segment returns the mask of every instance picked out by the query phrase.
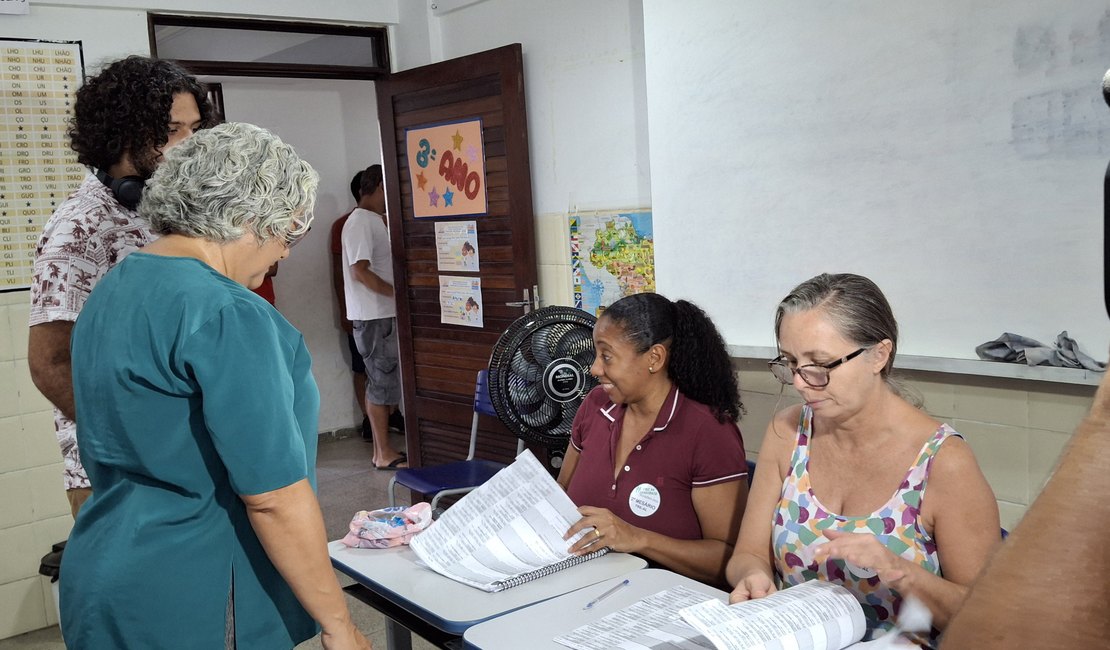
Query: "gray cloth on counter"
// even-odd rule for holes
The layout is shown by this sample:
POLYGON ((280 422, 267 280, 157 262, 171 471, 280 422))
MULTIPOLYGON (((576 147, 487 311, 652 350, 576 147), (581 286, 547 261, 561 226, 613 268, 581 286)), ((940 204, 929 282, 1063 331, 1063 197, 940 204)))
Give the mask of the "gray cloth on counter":
POLYGON ((1058 336, 1054 345, 1050 346, 1025 336, 1009 333, 1002 334, 998 339, 984 343, 976 347, 976 352, 980 359, 1005 362, 1026 363, 1030 366, 1045 365, 1070 368, 1080 368, 1092 371, 1105 371, 1106 363, 1099 362, 1079 350, 1078 342, 1071 339, 1064 330, 1058 336))

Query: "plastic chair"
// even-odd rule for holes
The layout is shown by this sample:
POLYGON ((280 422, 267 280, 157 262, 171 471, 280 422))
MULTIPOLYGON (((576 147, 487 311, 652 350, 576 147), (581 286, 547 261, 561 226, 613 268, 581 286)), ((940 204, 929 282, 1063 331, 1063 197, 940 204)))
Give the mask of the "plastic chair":
MULTIPOLYGON (((419 493, 432 495, 431 506, 436 513, 439 499, 445 496, 468 493, 484 483, 505 466, 501 463, 474 458, 478 432, 479 414, 497 416, 490 400, 488 390, 488 370, 482 369, 477 375, 473 407, 473 415, 468 455, 465 460, 427 467, 399 469, 389 483, 390 506, 396 506, 395 490, 398 484, 419 493)), ((523 442, 518 442, 518 453, 522 450, 523 442)))

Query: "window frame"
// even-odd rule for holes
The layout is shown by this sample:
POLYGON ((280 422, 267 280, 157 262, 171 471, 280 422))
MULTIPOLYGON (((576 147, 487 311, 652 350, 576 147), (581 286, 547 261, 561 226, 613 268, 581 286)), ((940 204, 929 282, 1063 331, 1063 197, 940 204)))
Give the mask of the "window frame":
POLYGON ((360 26, 305 22, 226 18, 148 12, 148 34, 151 56, 159 59, 155 30, 159 26, 172 26, 297 33, 363 37, 372 40, 372 50, 379 66, 365 66, 275 63, 247 61, 231 61, 171 59, 196 75, 338 79, 375 80, 387 77, 390 72, 390 64, 387 28, 378 26, 360 26))

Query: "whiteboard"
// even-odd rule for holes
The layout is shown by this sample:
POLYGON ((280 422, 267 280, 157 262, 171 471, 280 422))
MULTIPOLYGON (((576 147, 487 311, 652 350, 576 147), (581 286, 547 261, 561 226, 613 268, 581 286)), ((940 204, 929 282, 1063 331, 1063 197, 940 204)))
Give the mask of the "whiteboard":
POLYGON ((1051 342, 1064 329, 1093 357, 1106 360, 1110 331, 1102 296, 1102 181, 1110 155, 1110 113, 1101 96, 1101 81, 1110 63, 1110 8, 1104 0, 977 2, 954 0, 912 3, 877 0, 806 2, 644 0, 648 120, 658 288, 665 296, 692 299, 708 311, 731 346, 774 346, 773 312, 794 285, 820 272, 851 272, 869 276, 884 290, 901 325, 900 353, 974 360, 974 347, 1007 331, 1051 342))

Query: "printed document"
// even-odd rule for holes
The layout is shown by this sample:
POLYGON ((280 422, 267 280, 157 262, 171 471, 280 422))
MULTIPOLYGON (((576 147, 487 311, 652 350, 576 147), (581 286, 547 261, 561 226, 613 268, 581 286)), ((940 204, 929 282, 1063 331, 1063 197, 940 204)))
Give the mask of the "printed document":
POLYGON ((776 593, 764 598, 730 605, 685 587, 677 586, 657 593, 621 610, 555 638, 555 642, 577 650, 601 650, 609 647, 627 650, 837 650, 848 647, 863 648, 904 647, 895 636, 864 643, 860 642, 866 631, 866 624, 862 609, 853 595, 843 587, 826 582, 812 581, 776 593))
POLYGON ((814 580, 775 593, 764 598, 746 601, 729 606, 714 600, 682 609, 680 613, 684 620, 712 641, 717 650, 737 650, 792 647, 802 650, 839 650, 860 641, 866 632, 866 621, 860 604, 848 589, 829 582, 814 580))
POLYGON ((420 559, 432 569, 452 579, 488 591, 498 591, 599 555, 575 556, 567 551, 590 528, 567 541, 562 538, 570 526, 581 518, 576 506, 530 451, 526 450, 510 465, 453 505, 432 525, 413 539, 411 546, 420 559))
POLYGON ((576 650, 608 650, 612 648, 627 650, 646 650, 650 648, 669 648, 712 649, 713 645, 680 619, 679 610, 685 607, 701 603, 707 599, 707 595, 682 586, 676 586, 647 597, 628 607, 555 638, 555 642, 576 650))

